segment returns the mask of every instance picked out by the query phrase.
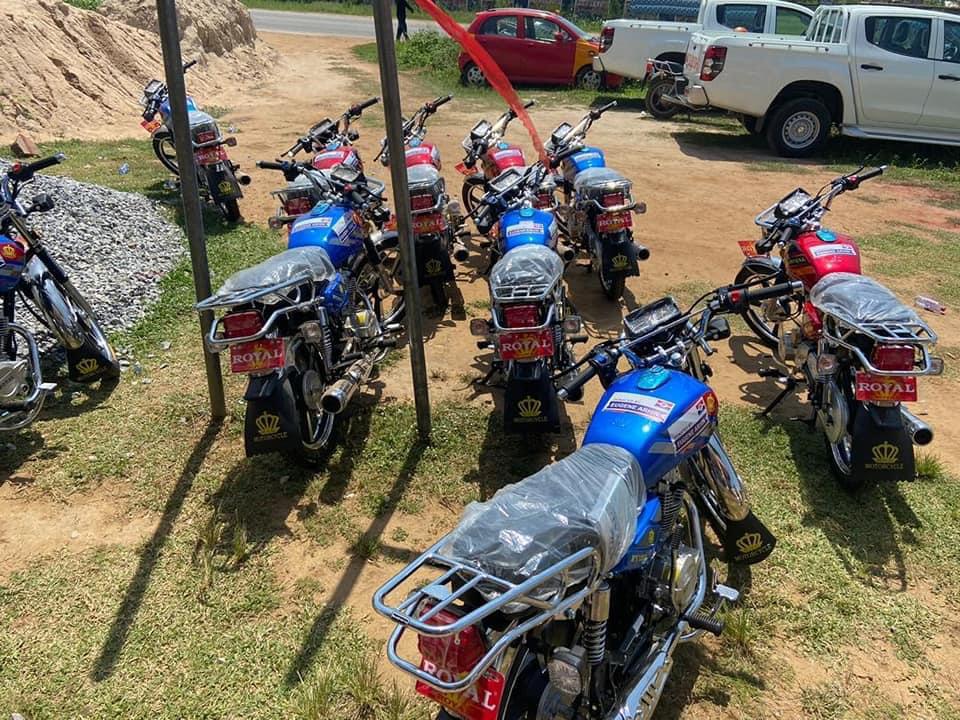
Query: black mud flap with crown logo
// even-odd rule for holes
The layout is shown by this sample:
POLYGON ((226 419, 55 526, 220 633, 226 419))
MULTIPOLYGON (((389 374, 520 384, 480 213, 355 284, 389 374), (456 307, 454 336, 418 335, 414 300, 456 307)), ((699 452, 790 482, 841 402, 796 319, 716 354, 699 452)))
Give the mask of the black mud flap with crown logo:
POLYGON ((630 234, 626 232, 598 237, 599 257, 605 277, 620 275, 634 276, 639 274, 637 247, 632 241, 630 234))
POLYGON ((759 563, 770 555, 776 544, 776 538, 751 510, 744 519, 736 521, 726 520, 726 531, 723 537, 722 541, 726 562, 743 565, 759 563))
POLYGON ((898 406, 885 407, 857 404, 852 429, 852 471, 854 475, 868 481, 909 481, 915 478, 915 461, 912 441, 906 429, 898 406))
POLYGON ((416 256, 418 279, 418 287, 424 287, 437 280, 448 282, 454 280, 454 268, 451 258, 440 240, 439 235, 432 240, 424 242, 420 241, 416 242, 416 256))
POLYGON ((541 362, 517 364, 521 371, 507 379, 504 403, 504 417, 505 431, 512 433, 524 433, 559 432, 559 402, 546 364, 541 362))
POLYGON ((244 437, 246 456, 250 456, 272 452, 291 453, 300 450, 300 430, 295 399, 291 390, 291 379, 287 376, 272 374, 264 377, 251 377, 244 398, 247 402, 244 437))
POLYGON ((83 383, 91 383, 113 372, 113 359, 104 352, 88 341, 83 344, 80 348, 74 349, 67 348, 68 377, 71 381, 83 383))

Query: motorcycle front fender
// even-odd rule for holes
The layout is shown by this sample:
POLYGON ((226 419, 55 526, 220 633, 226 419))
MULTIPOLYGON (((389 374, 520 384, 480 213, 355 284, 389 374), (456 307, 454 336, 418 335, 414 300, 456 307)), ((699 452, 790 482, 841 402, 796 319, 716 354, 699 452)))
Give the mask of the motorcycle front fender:
POLYGON ((742 267, 757 275, 768 275, 781 273, 783 269, 783 264, 782 259, 778 256, 758 255, 754 257, 749 257, 744 260, 742 267))
POLYGON ((84 344, 85 332, 72 304, 64 294, 50 271, 36 255, 28 263, 21 278, 22 289, 56 337, 69 350, 76 350, 84 344))

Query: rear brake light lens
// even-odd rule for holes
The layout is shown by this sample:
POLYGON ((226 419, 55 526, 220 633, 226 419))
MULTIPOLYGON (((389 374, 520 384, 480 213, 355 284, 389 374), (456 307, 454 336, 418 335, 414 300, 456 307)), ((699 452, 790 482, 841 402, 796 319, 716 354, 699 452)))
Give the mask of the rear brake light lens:
POLYGON ((428 194, 423 194, 419 195, 411 195, 411 208, 414 210, 424 210, 432 208, 435 204, 433 197, 428 194))
POLYGON ((288 215, 297 216, 309 212, 312 207, 312 200, 306 197, 289 199, 287 202, 283 204, 284 212, 288 215))
POLYGON ((913 347, 908 345, 881 345, 874 347, 871 359, 872 364, 881 370, 894 371, 909 371, 914 369, 915 352, 913 347))
POLYGON ((727 52, 727 48, 722 46, 711 46, 706 49, 700 76, 700 81, 712 81, 723 69, 727 52))
MULTIPOLYGON (((418 635, 418 648, 421 655, 423 669, 432 675, 444 680, 451 680, 462 676, 474 668, 486 652, 486 643, 480 630, 475 626, 471 626, 457 634, 437 637, 418 635)), ((431 625, 448 625, 457 621, 457 616, 447 610, 443 610, 426 621, 431 625)), ((427 612, 430 606, 425 606, 421 612, 427 612)))
POLYGON ((233 313, 223 316, 224 335, 227 339, 232 338, 246 337, 256 333, 263 327, 263 323, 260 313, 256 311, 247 311, 245 312, 233 313))
POLYGON ((624 195, 621 191, 617 193, 610 193, 604 195, 602 200, 604 207, 617 207, 624 204, 624 195))
POLYGON ((198 132, 195 139, 197 143, 204 143, 214 141, 217 137, 216 132, 210 131, 205 132, 198 132))
POLYGON ((604 27, 601 33, 600 44, 600 52, 602 53, 607 51, 612 45, 615 32, 615 27, 604 27))
POLYGON ((540 324, 539 317, 539 307, 536 305, 515 305, 505 307, 503 311, 506 326, 512 328, 535 327, 540 324))

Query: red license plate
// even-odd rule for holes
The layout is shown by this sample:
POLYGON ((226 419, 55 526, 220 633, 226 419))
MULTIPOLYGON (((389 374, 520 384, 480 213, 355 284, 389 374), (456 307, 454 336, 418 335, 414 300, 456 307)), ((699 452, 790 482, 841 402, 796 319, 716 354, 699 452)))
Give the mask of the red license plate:
POLYGON ((413 230, 414 234, 425 234, 442 232, 445 229, 443 216, 439 213, 433 214, 421 215, 413 217, 413 230))
POLYGON ((273 339, 263 339, 235 345, 230 347, 230 364, 232 373, 241 374, 270 371, 276 369, 283 368, 285 364, 285 345, 283 337, 273 339))
POLYGON ((443 693, 422 682, 418 681, 416 685, 417 692, 442 706, 465 720, 497 720, 499 706, 501 701, 505 683, 503 674, 491 668, 485 671, 474 685, 458 693, 443 693))
POLYGON ((856 376, 856 400, 862 401, 916 402, 918 398, 916 376, 890 376, 876 375, 857 371, 856 376))
POLYGON ((598 215, 596 220, 597 232, 603 233, 614 232, 632 227, 632 218, 629 212, 621 212, 605 213, 598 215))
POLYGON ((756 250, 754 241, 748 240, 740 240, 738 244, 744 256, 750 258, 759 256, 756 250))
POLYGON ((474 171, 473 169, 466 166, 464 162, 460 162, 454 167, 458 172, 463 175, 471 175, 474 171))
POLYGON ((202 149, 195 152, 195 159, 198 165, 206 165, 215 164, 226 159, 226 152, 221 145, 216 147, 202 149))
POLYGON ((520 361, 552 356, 554 352, 553 330, 549 329, 535 331, 523 332, 503 332, 498 337, 499 350, 500 358, 505 361, 514 360, 520 361))
POLYGON ((158 119, 154 119, 152 120, 145 120, 141 121, 141 125, 148 133, 152 134, 162 126, 162 122, 158 119))

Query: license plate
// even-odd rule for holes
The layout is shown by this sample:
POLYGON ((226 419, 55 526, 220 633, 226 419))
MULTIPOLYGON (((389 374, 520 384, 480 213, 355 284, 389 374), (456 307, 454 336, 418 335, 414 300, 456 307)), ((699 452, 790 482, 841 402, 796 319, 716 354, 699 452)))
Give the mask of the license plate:
POLYGON ((915 402, 918 398, 916 376, 883 376, 857 371, 856 376, 856 389, 855 396, 858 401, 886 401, 915 402))
POLYGON ((463 175, 470 175, 474 172, 473 169, 468 167, 464 162, 459 162, 455 167, 457 172, 463 175))
POLYGON ((514 360, 520 361, 552 356, 554 352, 553 330, 548 329, 526 332, 503 332, 498 337, 498 341, 500 358, 505 361, 514 360))
POLYGON ((597 232, 603 233, 614 232, 632 227, 632 218, 629 212, 620 212, 604 213, 597 216, 596 225, 597 232))
POLYGON ((428 214, 428 215, 413 216, 413 230, 414 234, 425 234, 442 232, 444 229, 444 220, 442 214, 428 214))
POLYGON ((754 242, 750 240, 743 240, 737 242, 744 256, 750 258, 757 257, 758 255, 754 242))
POLYGON ((195 159, 198 165, 206 165, 215 164, 226 159, 226 153, 221 145, 216 147, 200 149, 195 152, 195 159))
POLYGON ((162 122, 158 119, 154 119, 152 120, 145 120, 141 121, 141 125, 148 133, 152 134, 162 126, 162 122))
POLYGON ((505 682, 504 675, 491 668, 485 671, 474 685, 458 693, 444 693, 418 680, 416 687, 417 692, 442 706, 465 720, 497 720, 499 706, 502 698, 505 682))
POLYGON ((235 345, 230 347, 230 360, 231 372, 237 374, 244 374, 268 371, 283 368, 285 364, 285 345, 283 337, 273 339, 263 339, 235 345))

